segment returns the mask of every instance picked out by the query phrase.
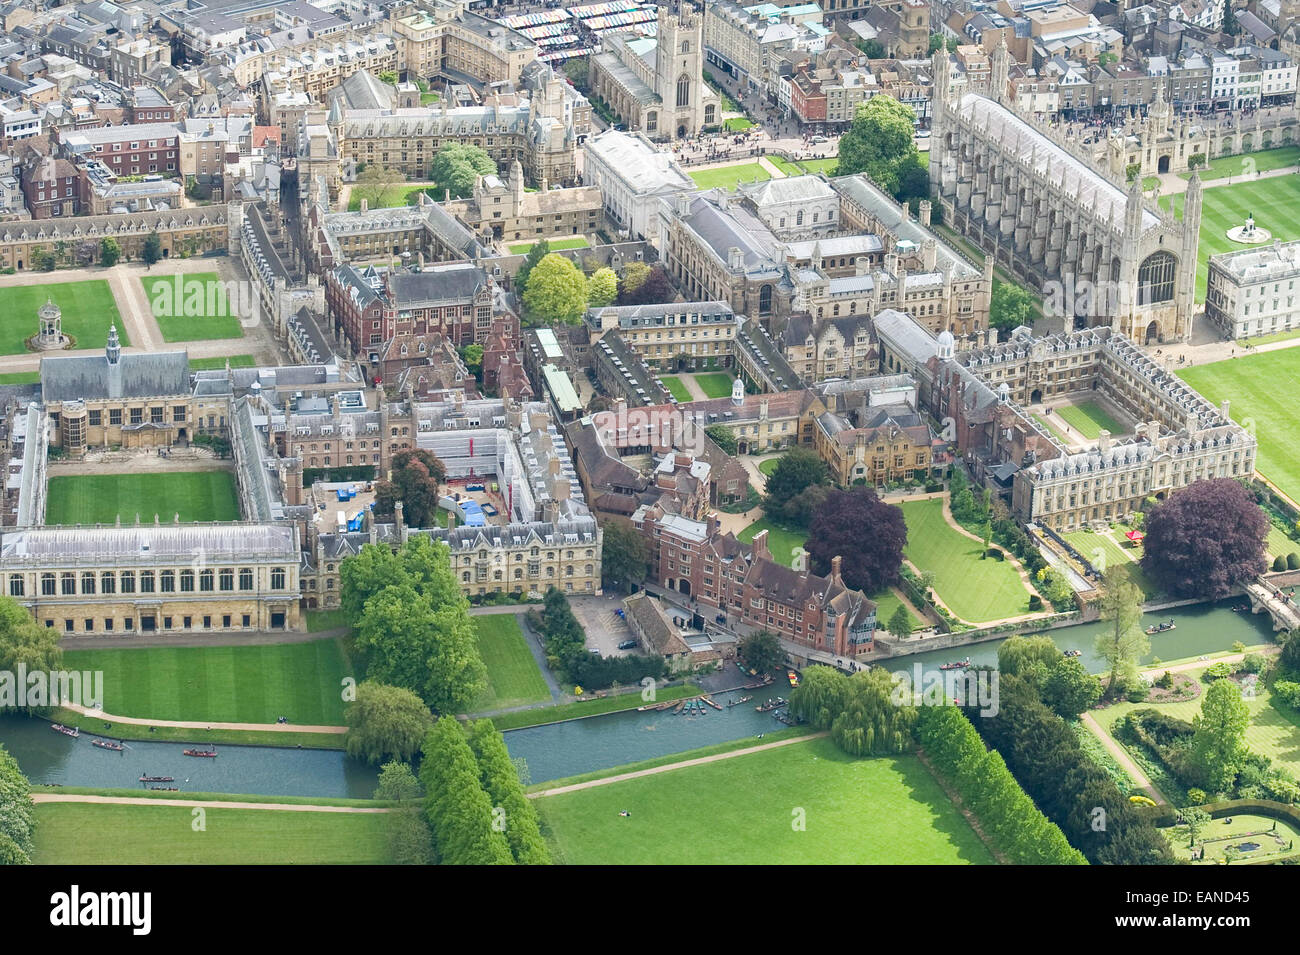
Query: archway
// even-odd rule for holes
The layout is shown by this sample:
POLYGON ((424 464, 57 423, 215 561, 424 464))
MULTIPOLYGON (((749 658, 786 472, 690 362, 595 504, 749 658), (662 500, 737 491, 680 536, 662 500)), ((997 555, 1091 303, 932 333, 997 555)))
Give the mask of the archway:
POLYGON ((1163 155, 1159 157, 1157 167, 1157 172, 1162 174, 1170 171, 1170 155, 1163 155))
POLYGON ((1145 339, 1146 344, 1158 343, 1159 339, 1159 327, 1158 322, 1153 320, 1148 325, 1146 330, 1145 339))
POLYGON ((679 592, 685 596, 689 596, 691 592, 691 585, 690 581, 686 579, 682 579, 680 582, 679 592))
POLYGON ((685 138, 687 134, 686 132, 686 128, 684 124, 679 124, 677 131, 677 138, 685 138))
POLYGON ((1036 388, 1031 392, 1030 401, 1031 405, 1042 403, 1042 393, 1041 389, 1036 388))

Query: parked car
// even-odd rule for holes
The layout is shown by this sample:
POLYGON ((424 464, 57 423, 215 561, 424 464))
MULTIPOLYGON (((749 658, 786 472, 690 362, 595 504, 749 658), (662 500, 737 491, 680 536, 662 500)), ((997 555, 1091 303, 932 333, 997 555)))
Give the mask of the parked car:
POLYGON ((638 642, 635 640, 625 640, 617 645, 618 650, 629 650, 634 649, 638 646, 638 642))

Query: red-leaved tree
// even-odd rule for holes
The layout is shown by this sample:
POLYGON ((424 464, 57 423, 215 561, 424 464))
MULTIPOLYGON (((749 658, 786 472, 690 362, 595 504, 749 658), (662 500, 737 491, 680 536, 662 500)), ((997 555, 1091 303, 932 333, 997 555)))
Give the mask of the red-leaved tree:
POLYGON ((1228 478, 1198 481, 1174 493, 1147 513, 1142 568, 1172 596, 1220 598, 1228 595, 1235 585, 1251 580, 1266 569, 1264 542, 1270 521, 1241 482, 1228 478))
POLYGON ((809 537, 805 545, 811 559, 811 569, 824 576, 830 572, 832 558, 841 556, 841 572, 845 584, 869 594, 898 583, 900 567, 907 538, 907 530, 901 509, 880 500, 873 489, 858 486, 847 490, 831 490, 811 523, 809 537))

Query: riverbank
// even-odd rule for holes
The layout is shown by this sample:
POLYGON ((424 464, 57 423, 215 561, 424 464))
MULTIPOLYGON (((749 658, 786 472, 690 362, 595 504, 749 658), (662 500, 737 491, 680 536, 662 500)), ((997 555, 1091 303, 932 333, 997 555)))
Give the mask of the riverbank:
POLYGON ((318 733, 297 730, 271 731, 267 730, 255 731, 177 727, 139 721, 121 722, 116 716, 90 716, 61 706, 53 710, 46 720, 80 728, 84 735, 119 740, 187 743, 213 745, 228 745, 343 750, 343 738, 338 732, 318 733))

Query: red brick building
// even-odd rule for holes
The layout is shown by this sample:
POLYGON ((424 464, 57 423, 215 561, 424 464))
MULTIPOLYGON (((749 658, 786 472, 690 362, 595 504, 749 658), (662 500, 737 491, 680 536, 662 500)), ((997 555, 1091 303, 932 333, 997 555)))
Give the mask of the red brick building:
POLYGON ((63 146, 73 152, 82 152, 103 162, 118 176, 160 174, 179 174, 179 132, 176 126, 163 123, 146 123, 85 129, 60 135, 63 146))
POLYGON ((23 167, 21 181, 27 207, 33 219, 38 220, 59 217, 71 217, 81 214, 81 177, 78 168, 67 160, 34 154, 29 154, 30 161, 23 167))

